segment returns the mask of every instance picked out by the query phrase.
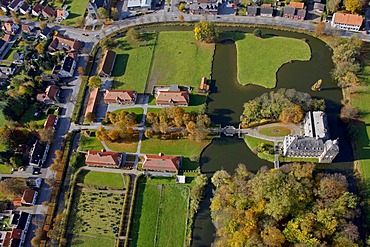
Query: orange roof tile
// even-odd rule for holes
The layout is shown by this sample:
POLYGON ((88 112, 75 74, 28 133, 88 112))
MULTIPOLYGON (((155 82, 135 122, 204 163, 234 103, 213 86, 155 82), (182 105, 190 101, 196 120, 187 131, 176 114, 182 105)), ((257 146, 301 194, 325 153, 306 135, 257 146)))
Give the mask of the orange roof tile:
POLYGON ((363 16, 359 15, 355 15, 353 14, 336 12, 334 15, 334 23, 345 24, 350 25, 361 26, 363 21, 363 16))
POLYGON ((143 169, 151 170, 164 171, 172 171, 176 172, 179 170, 181 161, 181 157, 179 156, 170 156, 161 154, 155 155, 151 154, 147 154, 146 156, 145 154, 145 160, 143 164, 143 169))
POLYGON ((136 91, 132 90, 107 90, 105 94, 104 95, 104 102, 109 103, 114 103, 118 101, 129 102, 135 102, 136 98, 136 91))
POLYGON ((297 9, 303 9, 304 7, 304 2, 292 2, 292 0, 289 4, 289 6, 293 7, 297 9))
POLYGON ((89 166, 100 166, 119 167, 121 163, 121 161, 122 153, 102 151, 91 150, 87 152, 85 163, 89 166))
POLYGON ((94 88, 90 93, 90 95, 86 109, 85 116, 90 112, 94 112, 99 92, 99 88, 94 88))
POLYGON ((189 104, 189 93, 186 91, 159 91, 156 98, 156 102, 160 104, 174 104, 185 105, 189 104))

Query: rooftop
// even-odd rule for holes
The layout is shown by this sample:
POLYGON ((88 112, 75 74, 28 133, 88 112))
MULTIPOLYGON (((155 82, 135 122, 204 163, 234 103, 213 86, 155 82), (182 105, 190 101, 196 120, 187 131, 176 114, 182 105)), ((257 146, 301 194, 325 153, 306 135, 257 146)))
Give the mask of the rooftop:
POLYGON ((136 91, 130 90, 106 90, 105 94, 104 95, 104 102, 109 103, 113 103, 118 101, 135 102, 136 98, 136 91))
POLYGON ((160 153, 159 155, 149 154, 145 155, 145 160, 142 168, 148 170, 165 171, 169 171, 176 172, 179 170, 181 162, 181 157, 179 156, 171 156, 160 153))
POLYGON ((98 151, 94 150, 90 150, 86 155, 86 161, 85 161, 87 165, 95 165, 104 166, 119 167, 121 162, 122 153, 116 152, 98 151))
POLYGON ((346 13, 336 12, 335 14, 334 12, 333 21, 335 23, 344 24, 357 26, 361 26, 363 21, 363 16, 359 15, 352 14, 346 13))

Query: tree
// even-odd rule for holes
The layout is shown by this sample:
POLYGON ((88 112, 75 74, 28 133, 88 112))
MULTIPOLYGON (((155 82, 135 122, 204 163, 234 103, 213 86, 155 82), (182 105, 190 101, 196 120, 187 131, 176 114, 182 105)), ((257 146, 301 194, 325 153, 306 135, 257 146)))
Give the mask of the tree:
POLYGON ((259 29, 255 29, 253 32, 253 34, 257 37, 262 38, 262 31, 259 29))
POLYGON ((358 109, 353 106, 349 104, 348 104, 346 105, 345 105, 341 108, 340 117, 343 122, 347 123, 351 121, 352 120, 356 120, 358 117, 358 109))
POLYGON ((39 43, 35 48, 40 55, 44 50, 44 43, 39 43))
POLYGON ((183 22, 184 20, 184 16, 183 15, 179 15, 178 17, 179 21, 183 22))
POLYGON ((100 88, 102 80, 101 79, 99 76, 93 76, 89 78, 88 82, 88 86, 91 88, 100 88))
POLYGON ((29 141, 31 133, 29 129, 23 128, 11 127, 7 125, 0 129, 0 139, 3 144, 7 147, 7 149, 13 150, 22 144, 26 144, 29 141))
POLYGON ((96 120, 96 115, 94 113, 90 112, 88 112, 85 117, 85 120, 90 123, 95 122, 96 120))
POLYGON ((99 19, 103 19, 108 18, 108 16, 109 14, 107 10, 101 7, 99 9, 98 7, 98 11, 97 9, 99 19))
POLYGON ((45 29, 47 27, 47 23, 45 22, 40 22, 40 24, 39 25, 41 30, 45 29))
POLYGON ((186 11, 185 7, 185 3, 183 2, 181 4, 180 2, 178 9, 180 10, 178 11, 185 12, 186 11))
POLYGON ((332 13, 336 12, 339 8, 339 6, 342 1, 343 0, 328 0, 326 3, 327 11, 328 13, 332 13))
POLYGON ((298 123, 302 121, 304 117, 304 112, 301 107, 302 106, 297 105, 293 105, 295 106, 283 109, 280 115, 279 119, 283 122, 298 123))
POLYGON ((85 71, 85 68, 81 66, 79 66, 78 69, 77 69, 80 76, 84 75, 85 71))
POLYGON ((22 195, 23 192, 26 187, 25 180, 21 178, 10 178, 0 181, 0 190, 9 198, 7 199, 12 199, 15 197, 22 195))
POLYGON ((315 30, 315 35, 318 37, 322 36, 324 33, 326 26, 325 22, 320 22, 316 25, 315 30))
POLYGON ((111 9, 111 15, 113 20, 116 21, 118 20, 119 16, 119 12, 117 8, 113 7, 111 9))
POLYGON ((1 8, 0 10, 0 16, 4 16, 5 14, 3 10, 1 8))
POLYGON ((137 44, 138 41, 139 43, 140 38, 140 34, 135 28, 131 28, 127 31, 126 35, 128 40, 131 44, 137 44))
POLYGON ((69 166, 72 168, 73 172, 77 171, 79 168, 85 165, 85 156, 84 154, 79 152, 74 152, 76 153, 73 153, 70 159, 69 166))
POLYGON ((39 130, 38 135, 39 133, 40 140, 42 143, 46 143, 50 144, 54 141, 55 133, 53 129, 49 128, 45 129, 43 129, 39 130))
POLYGON ((346 0, 345 2, 345 6, 346 10, 351 12, 352 14, 357 13, 358 13, 362 10, 364 3, 360 0, 346 0))
POLYGON ((216 42, 219 36, 219 31, 215 25, 215 24, 201 20, 200 22, 195 25, 194 31, 195 39, 203 42, 210 43, 216 42))

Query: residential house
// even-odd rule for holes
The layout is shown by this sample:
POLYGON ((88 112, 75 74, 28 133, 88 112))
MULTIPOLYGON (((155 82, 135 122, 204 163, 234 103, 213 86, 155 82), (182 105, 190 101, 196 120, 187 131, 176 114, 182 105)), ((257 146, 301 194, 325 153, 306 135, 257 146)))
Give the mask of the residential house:
POLYGON ((27 24, 21 24, 21 31, 27 34, 31 33, 34 28, 34 27, 27 24))
POLYGON ((5 22, 2 28, 6 33, 14 35, 18 30, 20 28, 18 24, 15 24, 12 20, 11 22, 10 20, 5 22))
POLYGON ((90 93, 89 99, 88 102, 85 113, 85 117, 89 112, 94 113, 96 107, 96 103, 98 98, 99 92, 99 88, 94 88, 90 93))
POLYGON ((87 166, 98 167, 118 168, 120 167, 124 160, 124 153, 114 152, 109 152, 102 150, 103 151, 90 150, 86 155, 86 157, 85 162, 87 166))
POLYGON ((61 21, 67 19, 69 15, 69 12, 68 11, 63 9, 61 10, 57 9, 59 10, 56 10, 56 21, 61 21))
POLYGON ((304 2, 295 2, 291 1, 289 4, 289 6, 297 9, 303 9, 304 7, 304 2))
POLYGON ((361 26, 362 26, 363 20, 363 16, 354 14, 337 12, 335 13, 334 14, 331 22, 331 26, 334 27, 345 30, 354 31, 359 31, 361 26))
POLYGON ((144 160, 142 168, 145 170, 154 171, 169 172, 173 172, 177 173, 179 170, 181 166, 182 157, 180 156, 173 156, 165 155, 162 153, 157 154, 159 155, 149 154, 148 154, 144 156, 144 160))
POLYGON ((210 88, 210 86, 206 77, 202 77, 200 85, 199 90, 205 92, 209 92, 210 88))
POLYGON ((51 18, 56 17, 56 12, 52 7, 48 6, 47 5, 44 9, 43 7, 41 14, 42 12, 43 17, 48 19, 51 18))
POLYGON ((107 50, 103 58, 103 63, 100 69, 99 75, 102 77, 108 77, 110 76, 114 66, 116 58, 116 54, 115 52, 111 50, 107 50))
POLYGON ((287 6, 285 6, 283 11, 284 17, 294 19, 300 20, 304 20, 304 19, 306 15, 306 10, 304 7, 304 3, 302 2, 289 2, 291 3, 287 6))
POLYGON ((260 15, 266 17, 273 17, 273 11, 274 11, 272 6, 270 5, 272 4, 262 4, 260 10, 260 15))
POLYGON ((37 94, 36 99, 38 99, 36 100, 45 104, 54 104, 57 102, 57 98, 59 93, 59 87, 54 85, 51 85, 46 88, 45 92, 37 94))
POLYGON ((127 8, 130 10, 135 10, 139 9, 144 10, 151 10, 152 0, 128 0, 127 8))
POLYGON ((42 81, 47 82, 47 84, 54 84, 58 82, 59 80, 59 75, 57 74, 43 74, 42 77, 42 81))
POLYGON ((87 7, 87 11, 86 20, 89 21, 93 21, 98 19, 98 16, 96 4, 93 2, 88 2, 87 7))
POLYGON ((15 246, 20 247, 24 244, 26 236, 31 220, 31 214, 24 212, 20 212, 22 213, 15 212, 11 218, 11 222, 10 224, 12 228, 12 230, 6 233, 5 237, 2 243, 2 246, 11 246, 11 247, 15 246))
POLYGON ((284 17, 289 18, 294 18, 296 8, 295 10, 295 8, 288 5, 284 7, 283 12, 284 17))
POLYGON ((25 1, 21 0, 13 0, 8 6, 9 10, 16 12, 17 12, 23 3, 25 1))
POLYGON ((300 136, 289 135, 284 137, 283 146, 283 155, 289 157, 317 158, 319 163, 331 163, 339 152, 338 140, 330 140, 329 137, 328 126, 325 113, 321 111, 307 112, 303 123, 304 131, 304 135, 300 136))
POLYGON ((13 63, 9 66, 5 65, 0 65, 0 74, 4 74, 8 76, 9 76, 13 75, 17 67, 15 63, 13 63))
POLYGON ((34 166, 41 167, 45 161, 47 156, 48 151, 48 147, 49 145, 46 146, 43 144, 38 140, 37 139, 30 151, 30 158, 29 165, 34 166))
POLYGON ((25 15, 29 13, 31 9, 29 4, 27 2, 23 2, 23 3, 20 7, 19 9, 21 14, 25 15))
POLYGON ((259 11, 259 7, 257 6, 248 6, 247 9, 247 16, 257 16, 259 11))
POLYGON ((73 39, 60 35, 56 35, 53 37, 53 41, 50 44, 48 48, 49 51, 51 52, 62 51, 69 52, 78 51, 81 45, 80 41, 73 39))
POLYGON ((59 77, 62 78, 68 78, 73 77, 76 67, 77 64, 74 58, 69 54, 64 58, 61 69, 59 72, 59 77))
POLYGON ((31 12, 33 16, 39 17, 42 12, 43 8, 43 5, 42 5, 40 3, 36 4, 32 9, 32 12, 31 12))
POLYGON ((53 31, 52 29, 46 26, 39 34, 40 38, 45 40, 50 36, 53 31))
POLYGON ((176 106, 188 106, 190 98, 189 93, 188 91, 158 91, 156 97, 156 103, 157 105, 176 106))
POLYGON ((8 7, 10 3, 10 0, 0 0, 0 9, 5 13, 9 12, 8 11, 8 10, 7 6, 8 7))
POLYGON ((116 103, 126 105, 134 105, 136 101, 137 95, 136 91, 130 90, 106 90, 106 91, 104 95, 104 102, 108 104, 112 103, 116 103))
POLYGON ((49 114, 47 117, 47 118, 44 124, 44 129, 50 129, 55 130, 56 124, 57 126, 58 118, 57 116, 53 114, 49 114))
POLYGON ((41 186, 42 182, 42 178, 29 178, 24 181, 26 181, 26 185, 31 188, 35 189, 39 189, 41 186))
POLYGON ((315 12, 322 13, 325 11, 325 4, 319 3, 314 3, 314 5, 313 9, 315 12))
POLYGON ((29 190, 28 188, 24 190, 23 195, 21 199, 21 202, 22 206, 31 206, 35 204, 36 202, 37 197, 38 193, 37 191, 30 189, 29 190))
POLYGON ((3 38, 2 39, 6 42, 10 42, 13 38, 14 36, 9 34, 5 34, 3 38))

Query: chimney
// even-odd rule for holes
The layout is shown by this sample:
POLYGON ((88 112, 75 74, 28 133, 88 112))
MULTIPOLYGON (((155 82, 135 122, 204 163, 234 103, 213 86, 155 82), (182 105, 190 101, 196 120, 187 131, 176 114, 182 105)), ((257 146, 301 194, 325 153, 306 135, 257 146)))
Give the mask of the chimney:
POLYGON ((161 157, 165 155, 162 153, 157 154, 161 157))

